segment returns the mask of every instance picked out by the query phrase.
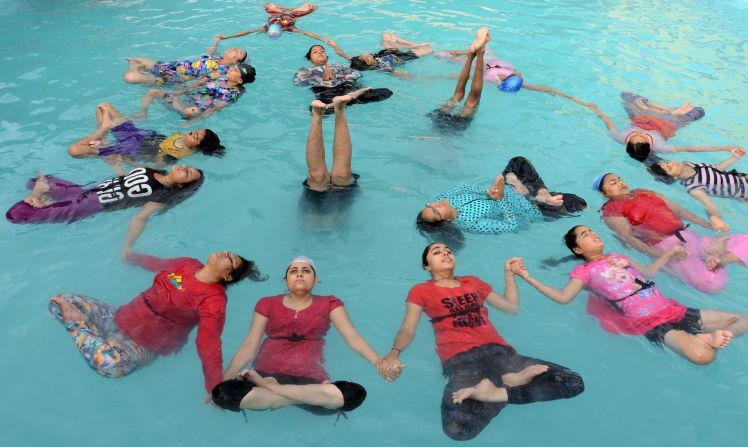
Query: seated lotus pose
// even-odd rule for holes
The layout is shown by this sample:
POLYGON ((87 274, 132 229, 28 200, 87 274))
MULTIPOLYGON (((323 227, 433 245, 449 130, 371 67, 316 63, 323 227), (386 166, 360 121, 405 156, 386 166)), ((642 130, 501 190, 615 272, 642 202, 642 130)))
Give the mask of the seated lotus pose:
POLYGON ((733 151, 737 146, 675 146, 668 144, 667 140, 675 135, 676 130, 694 121, 701 119, 705 114, 704 109, 687 103, 677 108, 670 108, 651 102, 646 98, 632 93, 624 92, 621 95, 624 107, 631 120, 630 126, 622 130, 618 130, 610 117, 601 112, 595 103, 589 106, 604 122, 611 138, 625 145, 627 154, 638 161, 646 161, 651 152, 660 153, 712 151, 733 151))
POLYGON ((263 6, 268 15, 267 23, 263 27, 259 28, 246 30, 230 35, 226 35, 220 34, 215 37, 219 40, 234 38, 260 32, 267 32, 268 36, 273 39, 279 38, 283 31, 300 33, 318 39, 319 37, 313 33, 301 30, 296 27, 296 20, 315 11, 318 7, 311 3, 306 3, 299 7, 293 8, 284 7, 273 3, 265 3, 263 6))
POLYGON ((665 268, 676 276, 700 291, 708 293, 716 293, 722 290, 728 281, 726 266, 733 263, 745 266, 748 259, 748 235, 727 235, 716 237, 702 236, 686 227, 682 218, 705 228, 720 231, 727 231, 728 227, 717 216, 712 216, 709 222, 697 216, 671 200, 653 191, 642 189, 630 190, 627 184, 618 176, 612 173, 606 173, 593 181, 593 188, 601 192, 608 200, 601 209, 604 222, 631 247, 657 258, 672 247, 678 245, 685 245, 687 252, 674 255, 665 268))
POLYGON ((693 363, 704 365, 711 363, 715 359, 717 350, 726 347, 733 336, 739 336, 748 330, 748 316, 708 309, 703 310, 688 308, 674 300, 666 298, 649 278, 653 277, 674 255, 683 253, 686 249, 680 245, 671 247, 649 265, 640 265, 624 255, 604 252, 603 241, 588 227, 579 225, 572 228, 564 235, 564 242, 577 258, 585 260, 571 271, 569 282, 561 289, 555 289, 532 277, 526 269, 521 269, 518 275, 550 299, 560 304, 569 304, 584 287, 589 290, 588 312, 599 319, 601 326, 610 332, 644 336, 652 343, 666 346, 693 363))
POLYGON ((124 80, 129 83, 167 85, 191 81, 203 77, 209 80, 215 80, 226 76, 228 69, 231 65, 245 62, 247 58, 247 52, 239 48, 231 48, 225 51, 221 57, 214 56, 216 51, 219 40, 216 40, 204 55, 197 59, 192 59, 162 62, 147 58, 141 57, 128 58, 129 68, 124 76, 124 80))
POLYGON ((422 313, 427 313, 434 330, 437 353, 448 381, 443 393, 441 408, 443 431, 454 440, 467 440, 476 437, 507 404, 525 404, 573 397, 585 390, 582 378, 576 373, 560 365, 520 355, 505 341, 490 322, 486 303, 509 315, 515 314, 519 307, 519 294, 514 277, 523 264, 520 258, 509 259, 504 266, 505 291, 503 297, 493 291, 491 286, 474 276, 454 276, 455 260, 449 248, 444 244, 437 243, 428 245, 422 254, 422 267, 431 274, 431 280, 415 285, 408 294, 405 317, 389 354, 378 367, 386 379, 395 380, 403 368, 398 356, 412 343, 422 313))
POLYGON ((575 194, 550 192, 531 163, 523 157, 513 157, 488 190, 469 185, 458 185, 436 197, 436 201, 430 203, 418 214, 416 222, 420 231, 428 233, 447 231, 455 233, 455 230, 447 227, 453 226, 460 230, 488 234, 514 232, 532 222, 542 220, 544 215, 551 219, 582 211, 586 208, 586 202, 575 194), (510 188, 505 188, 505 184, 509 184, 510 188))
POLYGON ((142 118, 146 117, 148 108, 154 99, 159 98, 167 106, 181 113, 186 118, 192 118, 205 117, 237 101, 245 91, 243 84, 255 82, 255 70, 250 64, 235 64, 230 67, 225 77, 210 81, 206 78, 202 78, 187 86, 173 92, 156 89, 147 91, 141 102, 141 110, 138 117, 142 118), (184 100, 179 99, 184 94, 184 100))
POLYGON ((655 176, 656 180, 669 184, 678 181, 683 185, 688 193, 702 203, 705 207, 709 218, 715 222, 720 222, 723 228, 729 231, 729 227, 721 220, 719 209, 714 205, 708 196, 736 198, 745 202, 748 198, 748 175, 734 170, 727 172, 726 169, 745 155, 745 150, 737 147, 733 156, 716 165, 701 163, 693 163, 673 161, 659 161, 648 166, 648 170, 655 176))
POLYGON ((12 206, 6 213, 6 218, 12 223, 51 223, 72 222, 103 211, 111 211, 134 207, 141 207, 139 211, 131 220, 126 238, 126 245, 132 245, 142 232, 150 216, 176 204, 192 195, 201 185, 204 179, 202 171, 192 167, 175 164, 168 172, 141 167, 135 168, 127 174, 107 180, 92 188, 87 189, 82 186, 56 177, 39 174, 35 180, 30 180, 27 185, 32 191, 28 197, 12 206))
POLYGON ((350 65, 351 69, 362 71, 367 70, 378 70, 405 78, 410 78, 410 75, 396 68, 410 61, 434 53, 430 43, 414 43, 394 34, 388 33, 383 33, 381 40, 381 46, 383 49, 373 53, 364 53, 357 56, 352 56, 348 54, 339 47, 335 41, 322 38, 320 40, 334 48, 335 52, 340 56, 350 61, 350 65))
POLYGON ((467 51, 467 56, 452 96, 448 101, 426 115, 432 120, 433 127, 440 131, 450 133, 460 133, 468 128, 476 112, 481 99, 484 80, 484 56, 486 44, 490 41, 491 37, 487 27, 482 27, 476 33, 476 38, 467 51), (458 107, 465 96, 466 84, 470 78, 471 69, 473 73, 470 91, 463 107, 458 107), (473 70, 473 60, 476 64, 473 70))
MULTIPOLYGON (((358 71, 339 64, 330 64, 325 49, 320 45, 312 45, 304 57, 315 65, 308 67, 304 67, 298 70, 293 80, 293 85, 308 87, 312 90, 316 98, 326 104, 331 104, 334 96, 341 96, 360 89, 357 80, 363 75, 358 71)), ((391 90, 383 88, 369 89, 356 97, 350 104, 376 102, 389 98, 392 94, 391 90)))
POLYGON ((155 163, 159 168, 193 154, 199 151, 206 155, 223 156, 223 148, 217 135, 209 129, 199 129, 167 136, 161 135, 151 130, 137 128, 132 121, 127 118, 109 103, 100 103, 96 109, 97 128, 94 132, 68 147, 68 153, 75 158, 94 157, 101 156, 114 163, 119 175, 124 175, 119 168, 121 160, 131 165, 141 161, 155 163), (110 134, 115 138, 116 142, 109 144, 104 139, 110 134))
POLYGON ((152 286, 128 303, 118 308, 84 295, 65 293, 51 298, 49 312, 61 322, 88 364, 99 375, 109 378, 120 378, 146 366, 159 356, 176 354, 187 342, 189 334, 197 325, 196 347, 202 364, 205 389, 209 391, 221 381, 222 367, 221 336, 226 315, 226 287, 247 278, 257 281, 263 279, 253 262, 227 251, 213 253, 204 264, 192 258, 161 259, 131 252, 128 245, 123 253, 126 260, 156 273, 152 286))
POLYGON ((359 384, 346 381, 331 382, 323 366, 323 349, 326 335, 332 322, 349 348, 374 365, 378 365, 382 359, 357 332, 343 306, 343 302, 334 296, 321 296, 311 294, 318 280, 315 263, 307 257, 298 256, 289 263, 284 277, 289 293, 262 298, 257 302, 248 334, 223 375, 224 381, 212 390, 213 401, 222 408, 234 411, 274 409, 295 404, 316 414, 330 414, 339 411, 350 411, 361 405, 366 397, 366 390, 359 384), (240 372, 248 363, 253 361, 253 370, 240 372))

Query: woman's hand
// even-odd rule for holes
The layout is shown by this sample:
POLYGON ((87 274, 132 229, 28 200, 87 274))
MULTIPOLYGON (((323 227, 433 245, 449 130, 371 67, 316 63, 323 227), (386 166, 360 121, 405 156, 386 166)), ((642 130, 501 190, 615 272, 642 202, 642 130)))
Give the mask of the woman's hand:
POLYGON ((746 150, 742 147, 738 146, 734 146, 730 151, 735 157, 741 158, 746 154, 746 150))
POLYGON ((221 34, 217 34, 215 37, 215 39, 220 41, 221 40, 228 38, 228 36, 221 34))
POLYGON ((668 254, 670 261, 679 261, 685 259, 688 255, 688 251, 686 247, 682 245, 678 245, 671 247, 666 253, 668 254))
POLYGON ((376 366, 378 372, 387 382, 391 382, 399 378, 405 366, 405 365, 400 362, 398 354, 393 350, 385 357, 380 360, 376 366))
POLYGON ((501 173, 496 179, 492 185, 485 191, 488 197, 494 200, 499 200, 504 197, 504 193, 505 181, 504 177, 501 173))
POLYGON ((711 223, 711 227, 714 231, 723 232, 728 232, 730 231, 730 227, 720 218, 716 216, 712 216, 709 218, 711 223))
POLYGON ((527 280, 530 276, 530 275, 525 266, 522 258, 518 257, 514 257, 506 261, 505 266, 505 273, 511 273, 522 278, 522 279, 527 280))

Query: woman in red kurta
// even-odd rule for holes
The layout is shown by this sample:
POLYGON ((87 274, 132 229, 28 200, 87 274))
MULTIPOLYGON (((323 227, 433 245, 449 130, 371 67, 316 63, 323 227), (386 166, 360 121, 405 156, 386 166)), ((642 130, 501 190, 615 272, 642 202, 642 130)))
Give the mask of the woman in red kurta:
POLYGON ((83 295, 67 293, 51 298, 49 310, 65 327, 91 368, 104 377, 115 378, 122 377, 148 364, 158 356, 175 354, 184 346, 192 329, 198 327, 196 343, 205 379, 205 388, 209 391, 221 380, 222 368, 221 338, 226 312, 226 286, 248 277, 253 280, 261 280, 261 276, 253 263, 229 251, 212 253, 205 265, 192 258, 159 259, 155 257, 127 252, 126 260, 157 273, 152 286, 118 309, 113 306, 83 295))
POLYGON ((353 410, 363 403, 367 393, 363 387, 356 383, 344 381, 331 382, 323 366, 323 354, 324 338, 332 323, 351 349, 376 366, 382 359, 357 332, 343 306, 343 302, 334 296, 311 295, 317 280, 315 264, 308 258, 300 256, 290 262, 285 277, 289 293, 261 298, 256 305, 251 326, 248 334, 224 373, 224 381, 213 389, 213 401, 222 408, 234 411, 247 409, 258 410, 272 409, 292 405, 298 405, 315 413, 322 414, 353 410), (240 371, 253 360, 253 370, 240 371))

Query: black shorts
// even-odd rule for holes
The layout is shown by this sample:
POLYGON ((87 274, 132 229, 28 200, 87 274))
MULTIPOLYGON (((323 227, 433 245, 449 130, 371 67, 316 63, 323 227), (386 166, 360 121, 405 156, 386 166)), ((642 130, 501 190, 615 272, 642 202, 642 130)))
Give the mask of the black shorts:
MULTIPOLYGON (((326 104, 331 104, 334 97, 344 95, 364 87, 352 82, 345 82, 334 87, 324 87, 322 86, 312 87, 315 97, 326 104)), ((374 88, 363 93, 355 99, 349 102, 348 105, 369 103, 382 101, 392 96, 393 92, 389 89, 385 88, 374 88)), ((333 109, 326 109, 324 114, 334 113, 333 109)))
POLYGON ((317 191, 310 188, 309 187, 306 179, 303 183, 304 189, 299 204, 299 209, 302 213, 325 214, 343 211, 349 208, 359 191, 357 180, 360 178, 359 174, 353 173, 354 181, 352 184, 344 186, 332 185, 325 191, 317 191))
POLYGON ((464 117, 458 114, 459 109, 455 110, 456 113, 450 113, 446 112, 440 108, 436 108, 426 115, 432 120, 433 127, 438 131, 446 133, 462 133, 469 127, 472 121, 473 117, 464 117))
POLYGON ((683 318, 679 321, 666 323, 659 325, 647 332, 644 336, 655 345, 662 346, 666 333, 672 330, 679 330, 684 331, 690 334, 697 334, 702 333, 702 325, 700 309, 688 308, 683 318))

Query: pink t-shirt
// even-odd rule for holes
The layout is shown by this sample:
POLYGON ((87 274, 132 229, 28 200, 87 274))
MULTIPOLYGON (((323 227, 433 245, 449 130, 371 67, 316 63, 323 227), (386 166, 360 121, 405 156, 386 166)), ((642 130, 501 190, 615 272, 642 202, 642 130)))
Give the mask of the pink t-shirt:
POLYGON ((330 312, 343 305, 342 301, 333 296, 314 296, 310 306, 300 311, 292 310, 283 304, 283 295, 260 298, 256 305, 255 311, 269 319, 265 330, 267 336, 260 346, 257 356, 253 363, 253 368, 264 373, 276 373, 316 379, 321 383, 329 378, 323 367, 324 359, 323 354, 324 338, 330 327, 330 312))
POLYGON ((663 296, 656 286, 642 287, 648 282, 646 278, 632 266, 628 257, 613 252, 601 259, 578 265, 570 272, 570 277, 581 280, 589 291, 598 297, 610 302, 621 311, 623 315, 633 318, 640 318, 655 315, 667 308, 669 300, 663 296))

